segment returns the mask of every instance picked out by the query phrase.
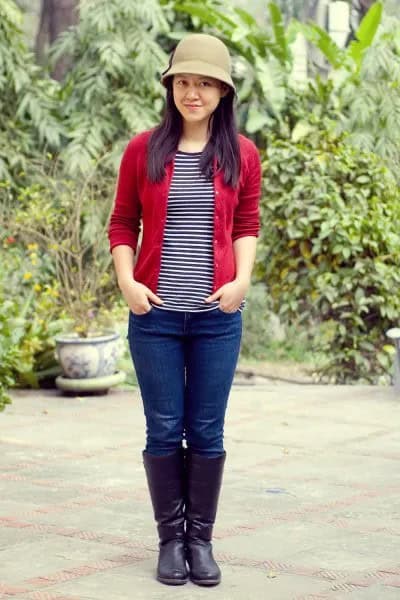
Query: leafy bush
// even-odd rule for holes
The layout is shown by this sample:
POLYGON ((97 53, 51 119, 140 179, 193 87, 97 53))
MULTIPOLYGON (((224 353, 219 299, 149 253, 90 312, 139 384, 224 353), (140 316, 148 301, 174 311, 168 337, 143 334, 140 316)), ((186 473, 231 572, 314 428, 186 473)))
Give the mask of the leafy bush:
POLYGON ((71 56, 73 64, 62 86, 62 99, 61 114, 68 132, 68 141, 61 155, 71 173, 85 171, 92 167, 92 161, 111 152, 110 162, 118 162, 125 144, 133 134, 156 124, 163 102, 163 89, 156 76, 167 63, 167 57, 157 40, 157 36, 168 31, 168 25, 158 0, 129 0, 85 0, 81 3, 79 24, 63 34, 53 48, 53 60, 64 54, 71 56))
POLYGON ((349 141, 356 146, 379 155, 383 158, 399 181, 400 153, 400 21, 396 19, 385 19, 373 45, 366 51, 358 78, 354 80, 350 80, 344 85, 340 95, 343 114, 340 120, 342 130, 350 132, 349 141))
POLYGON ((0 297, 0 411, 3 411, 6 405, 12 403, 7 390, 15 385, 15 380, 14 375, 16 366, 19 362, 19 353, 15 338, 11 312, 15 306, 10 300, 6 301, 0 297))
POLYGON ((30 387, 38 387, 42 379, 56 372, 57 362, 54 355, 54 336, 65 327, 65 318, 57 307, 58 292, 56 284, 52 281, 47 257, 40 254, 38 247, 34 243, 24 247, 13 235, 4 235, 5 231, 2 227, 3 246, 0 250, 0 259, 2 266, 0 273, 0 411, 10 400, 6 388, 19 386, 30 387), (12 289, 12 297, 8 291, 12 289))
POLYGON ((69 179, 57 172, 38 183, 22 190, 19 196, 19 206, 11 218, 13 230, 25 244, 36 246, 41 256, 46 258, 49 272, 57 283, 58 295, 54 303, 57 311, 66 315, 70 318, 75 331, 83 335, 87 334, 92 327, 98 314, 113 305, 116 293, 116 284, 111 265, 112 261, 106 233, 111 207, 111 201, 115 184, 114 178, 106 178, 94 168, 86 178, 69 179))
POLYGON ((22 171, 31 167, 29 161, 38 156, 45 148, 56 149, 61 145, 62 128, 57 116, 57 83, 46 77, 43 71, 35 64, 33 55, 28 50, 25 44, 21 27, 21 14, 12 0, 0 0, 0 152, 0 180, 21 181, 22 171))
POLYGON ((265 164, 264 194, 262 204, 263 226, 257 266, 258 275, 265 281, 272 297, 274 309, 286 323, 300 320, 313 338, 316 352, 321 352, 328 358, 320 370, 320 376, 341 383, 359 380, 373 383, 381 380, 389 370, 390 358, 385 349, 385 331, 400 319, 399 272, 400 242, 398 227, 400 216, 400 196, 393 178, 378 156, 360 151, 347 144, 344 138, 333 135, 321 124, 303 128, 302 136, 297 132, 296 141, 271 138, 265 164))
POLYGON ((353 41, 346 49, 340 49, 326 31, 315 24, 297 24, 298 29, 304 33, 309 40, 319 48, 332 67, 329 77, 333 83, 332 91, 340 108, 337 117, 337 122, 342 132, 349 132, 348 142, 364 150, 375 153, 382 157, 397 178, 399 177, 400 135, 400 25, 399 19, 387 17, 383 11, 383 4, 375 1, 363 19, 353 41))
POLYGON ((280 361, 315 364, 315 357, 312 353, 312 346, 304 328, 299 327, 293 323, 290 327, 283 325, 272 311, 271 306, 271 300, 267 292, 265 284, 259 282, 252 285, 247 296, 245 309, 243 313, 243 321, 244 325, 241 349, 241 358, 247 360, 279 362, 280 361))
POLYGON ((270 304, 265 285, 258 283, 251 286, 246 298, 246 306, 243 312, 243 333, 241 345, 241 355, 245 358, 262 358, 266 348, 271 338, 271 333, 269 325, 270 304))

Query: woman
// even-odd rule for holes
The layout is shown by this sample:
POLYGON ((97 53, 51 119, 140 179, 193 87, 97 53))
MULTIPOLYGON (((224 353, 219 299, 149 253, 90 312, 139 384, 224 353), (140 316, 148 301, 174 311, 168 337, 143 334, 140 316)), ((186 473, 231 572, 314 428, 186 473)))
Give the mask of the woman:
POLYGON ((163 583, 174 585, 186 583, 189 577, 197 585, 214 585, 220 582, 221 572, 213 557, 211 541, 226 454, 222 443, 225 411, 239 352, 241 333, 241 307, 250 282, 259 225, 260 161, 256 147, 251 141, 237 133, 234 114, 235 87, 231 78, 231 64, 227 48, 218 38, 203 34, 191 34, 179 43, 162 78, 167 94, 164 118, 159 126, 136 136, 129 143, 122 158, 114 208, 109 227, 110 244, 120 289, 130 309, 128 339, 144 405, 147 429, 147 437, 143 460, 160 540, 157 579, 163 583), (144 226, 140 251, 135 258, 141 221, 144 226))

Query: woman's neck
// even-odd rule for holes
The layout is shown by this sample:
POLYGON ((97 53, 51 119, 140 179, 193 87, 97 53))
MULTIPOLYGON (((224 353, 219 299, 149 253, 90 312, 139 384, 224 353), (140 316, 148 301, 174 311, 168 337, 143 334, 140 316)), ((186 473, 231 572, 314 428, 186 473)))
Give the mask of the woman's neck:
POLYGON ((209 137, 209 132, 208 123, 199 123, 197 124, 184 122, 182 134, 178 145, 178 149, 185 152, 201 152, 207 144, 209 137))

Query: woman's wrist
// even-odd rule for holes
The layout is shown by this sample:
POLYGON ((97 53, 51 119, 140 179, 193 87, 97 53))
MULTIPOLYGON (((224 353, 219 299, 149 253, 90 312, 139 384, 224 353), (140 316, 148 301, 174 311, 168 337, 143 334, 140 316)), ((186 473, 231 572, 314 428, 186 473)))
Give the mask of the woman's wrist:
POLYGON ((247 276, 241 276, 239 275, 235 277, 235 282, 236 282, 247 289, 250 285, 251 281, 251 278, 247 276))
POLYGON ((117 278, 118 285, 121 290, 128 285, 130 285, 135 281, 132 275, 133 274, 125 274, 117 278))

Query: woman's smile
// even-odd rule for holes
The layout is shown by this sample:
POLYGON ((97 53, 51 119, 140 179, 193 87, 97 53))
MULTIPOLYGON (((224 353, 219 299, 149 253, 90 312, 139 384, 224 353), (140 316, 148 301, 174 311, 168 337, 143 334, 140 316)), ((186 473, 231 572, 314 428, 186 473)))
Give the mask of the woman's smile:
POLYGON ((173 76, 173 94, 176 107, 184 119, 189 119, 189 123, 193 117, 200 117, 207 125, 207 121, 211 116, 217 107, 224 93, 221 82, 210 77, 207 77, 184 73, 173 76))

